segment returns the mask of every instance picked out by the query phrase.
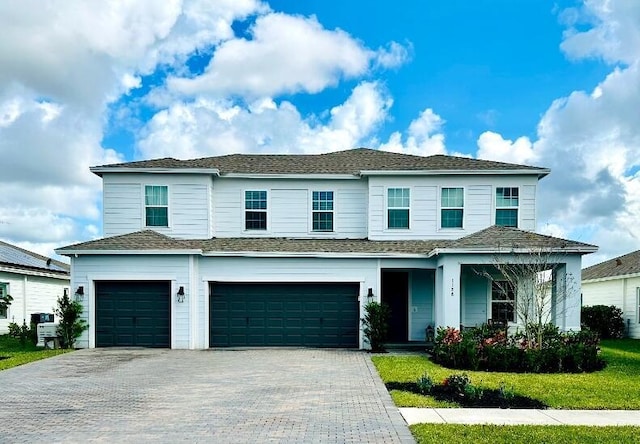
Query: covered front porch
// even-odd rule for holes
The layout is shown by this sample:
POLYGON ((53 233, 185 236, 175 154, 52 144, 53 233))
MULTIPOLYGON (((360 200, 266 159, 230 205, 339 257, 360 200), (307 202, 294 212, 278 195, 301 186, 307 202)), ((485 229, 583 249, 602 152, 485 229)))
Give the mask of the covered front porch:
POLYGON ((563 331, 580 329, 581 256, 590 249, 548 246, 544 248, 532 246, 489 249, 485 244, 482 252, 449 248, 434 251, 426 268, 380 268, 381 293, 380 300, 391 308, 388 342, 393 344, 420 343, 426 341, 427 328, 449 327, 462 328, 475 326, 488 322, 498 322, 514 329, 523 327, 530 322, 553 323, 563 331))

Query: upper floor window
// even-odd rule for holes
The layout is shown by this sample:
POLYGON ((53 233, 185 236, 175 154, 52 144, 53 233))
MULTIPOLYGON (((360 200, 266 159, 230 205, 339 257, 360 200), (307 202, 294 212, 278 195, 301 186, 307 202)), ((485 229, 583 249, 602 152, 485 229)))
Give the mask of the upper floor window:
POLYGON ((491 305, 491 317, 494 322, 515 322, 515 308, 516 296, 514 286, 508 281, 496 280, 492 282, 491 305))
POLYGON ((464 192, 463 188, 441 188, 441 228, 463 228, 464 197, 464 192))
POLYGON ((245 191, 245 230, 267 230, 267 191, 245 191))
MULTIPOLYGON (((4 283, 0 283, 0 298, 4 298, 8 293, 8 284, 4 283)), ((0 307, 0 319, 7 319, 8 314, 8 310, 9 309, 0 307)))
POLYGON ((512 227, 517 228, 518 224, 519 191, 518 187, 498 187, 496 190, 496 215, 495 224, 499 226, 512 227))
POLYGON ((145 225, 151 227, 168 227, 168 186, 147 185, 145 188, 145 225))
POLYGON ((320 231, 329 232, 333 231, 334 209, 334 195, 333 191, 312 191, 312 227, 313 231, 320 231))
POLYGON ((387 213, 388 211, 387 226, 390 229, 409 229, 410 201, 410 188, 389 188, 388 192, 387 213))

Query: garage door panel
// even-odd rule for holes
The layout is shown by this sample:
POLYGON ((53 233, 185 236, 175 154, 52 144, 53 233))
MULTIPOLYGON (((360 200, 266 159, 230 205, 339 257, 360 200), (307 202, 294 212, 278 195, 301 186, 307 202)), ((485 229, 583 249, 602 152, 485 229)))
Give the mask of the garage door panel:
POLYGON ((211 283, 210 319, 210 346, 259 346, 263 345, 278 346, 349 347, 357 347, 359 322, 358 284, 327 284, 323 283, 305 284, 272 283, 256 284, 230 283, 211 283))
POLYGON ((169 347, 171 332, 170 307, 170 290, 171 286, 169 281, 97 281, 96 286, 96 347, 121 346, 169 347))

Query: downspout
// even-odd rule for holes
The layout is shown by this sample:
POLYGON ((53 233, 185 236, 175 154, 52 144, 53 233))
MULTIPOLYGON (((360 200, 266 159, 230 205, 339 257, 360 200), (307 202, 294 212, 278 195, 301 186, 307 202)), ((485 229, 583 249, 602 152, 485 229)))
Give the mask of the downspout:
POLYGON ((27 291, 28 279, 27 275, 23 275, 23 298, 22 296, 23 306, 23 323, 26 323, 27 309, 27 291))

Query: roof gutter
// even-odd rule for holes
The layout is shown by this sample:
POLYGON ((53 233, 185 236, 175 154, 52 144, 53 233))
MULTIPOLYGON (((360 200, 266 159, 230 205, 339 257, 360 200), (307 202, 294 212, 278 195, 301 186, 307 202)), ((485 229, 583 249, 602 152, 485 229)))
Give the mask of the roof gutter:
POLYGON ((72 257, 73 256, 77 257, 83 255, 155 255, 159 254, 166 255, 185 255, 202 254, 202 250, 198 249, 160 249, 138 250, 123 250, 79 249, 58 249, 54 251, 60 255, 72 257))
POLYGON ((435 170, 363 170, 359 173, 363 176, 420 176, 443 175, 535 175, 540 179, 551 173, 551 170, 546 168, 540 168, 538 169, 517 169, 505 170, 501 169, 497 170, 490 169, 484 170, 471 170, 467 169, 461 170, 451 170, 447 169, 435 170))
MULTIPOLYGON (((426 257, 431 257, 443 254, 516 254, 530 254, 536 250, 536 247, 528 248, 509 248, 480 247, 476 248, 434 248, 426 257)), ((586 247, 564 248, 559 248, 542 248, 541 251, 552 253, 557 253, 564 254, 568 253, 583 254, 589 254, 597 251, 599 247, 586 247)))
POLYGON ((103 167, 100 166, 96 167, 91 167, 89 171, 101 177, 106 173, 140 173, 163 174, 191 174, 220 176, 220 172, 219 169, 213 168, 184 168, 180 167, 172 168, 163 167, 165 168, 129 167, 103 167))

